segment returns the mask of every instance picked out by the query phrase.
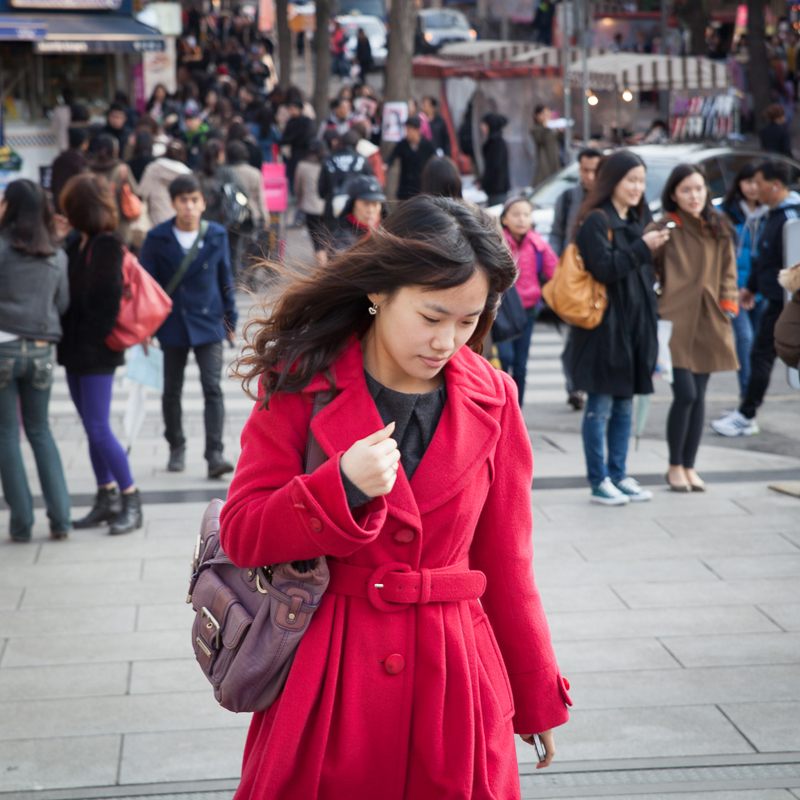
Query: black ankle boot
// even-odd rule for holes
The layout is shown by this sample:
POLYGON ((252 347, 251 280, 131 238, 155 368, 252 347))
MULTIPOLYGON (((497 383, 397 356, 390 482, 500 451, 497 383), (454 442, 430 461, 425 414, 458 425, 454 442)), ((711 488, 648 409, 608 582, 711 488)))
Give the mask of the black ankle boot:
POLYGON ((111 524, 109 532, 110 535, 115 535, 127 533, 142 527, 143 521, 142 507, 140 494, 138 489, 133 492, 128 494, 122 494, 122 509, 120 514, 111 524))
POLYGON ((92 509, 84 518, 73 522, 73 528, 80 529, 95 527, 114 520, 119 514, 122 508, 119 489, 115 486, 111 488, 98 488, 92 509))

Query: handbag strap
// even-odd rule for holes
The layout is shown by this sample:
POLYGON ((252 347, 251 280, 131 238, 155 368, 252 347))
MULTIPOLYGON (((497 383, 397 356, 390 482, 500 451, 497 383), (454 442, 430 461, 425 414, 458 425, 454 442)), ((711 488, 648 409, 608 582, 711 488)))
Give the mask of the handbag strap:
POLYGON ((201 242, 204 238, 207 232, 209 225, 208 220, 201 220, 197 237, 189 250, 186 254, 174 275, 165 289, 166 295, 171 296, 177 288, 185 276, 197 253, 201 242))
MULTIPOLYGON (((311 430, 309 424, 309 429, 304 462, 304 473, 308 475, 312 473, 327 460, 327 456, 311 430)), ((314 397, 314 401, 311 418, 313 420, 316 415, 329 403, 332 398, 326 398, 327 392, 317 392, 314 397)))

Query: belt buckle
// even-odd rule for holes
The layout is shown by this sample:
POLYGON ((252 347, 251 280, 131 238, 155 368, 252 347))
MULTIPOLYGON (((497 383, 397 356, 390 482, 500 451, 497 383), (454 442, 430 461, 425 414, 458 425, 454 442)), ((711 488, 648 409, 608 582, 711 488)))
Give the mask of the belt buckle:
POLYGON ((382 581, 388 573, 392 572, 405 573, 409 573, 413 571, 409 564, 401 562, 388 562, 377 567, 370 576, 367 583, 367 596, 373 607, 380 611, 388 613, 393 613, 407 609, 412 604, 408 603, 392 603, 385 600, 381 597, 379 591, 384 585, 382 581))

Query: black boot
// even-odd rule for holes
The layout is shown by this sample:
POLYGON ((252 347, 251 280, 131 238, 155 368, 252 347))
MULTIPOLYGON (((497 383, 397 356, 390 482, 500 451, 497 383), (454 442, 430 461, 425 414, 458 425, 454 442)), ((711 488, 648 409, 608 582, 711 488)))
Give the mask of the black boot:
POLYGON ((220 452, 212 452, 207 455, 208 471, 208 478, 217 478, 223 475, 234 471, 233 465, 226 461, 220 452))
POLYGON ((84 518, 73 522, 73 528, 80 529, 96 527, 113 520, 120 514, 122 504, 117 486, 110 488, 98 488, 92 509, 84 518))
POLYGON ((110 535, 115 535, 127 533, 142 527, 143 523, 142 505, 139 491, 138 489, 133 492, 128 494, 122 494, 122 510, 118 517, 112 522, 109 532, 110 535))
POLYGON ((181 472, 185 470, 185 447, 178 447, 180 448, 171 449, 167 467, 167 470, 171 472, 181 472))

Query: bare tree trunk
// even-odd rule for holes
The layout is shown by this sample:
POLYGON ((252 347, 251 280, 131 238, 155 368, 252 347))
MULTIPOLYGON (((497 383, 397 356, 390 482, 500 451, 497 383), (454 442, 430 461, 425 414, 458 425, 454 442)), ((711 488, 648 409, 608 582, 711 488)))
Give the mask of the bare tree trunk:
POLYGON ((416 20, 416 8, 414 0, 392 0, 389 32, 385 98, 388 101, 407 101, 411 95, 411 84, 413 71, 414 39, 416 20))
POLYGON ((707 52, 706 41, 706 31, 708 24, 708 16, 706 4, 703 0, 689 0, 684 6, 684 18, 690 30, 690 51, 692 55, 705 55, 707 52))
POLYGON ((331 74, 331 54, 328 30, 329 26, 331 7, 331 0, 316 0, 316 30, 314 43, 316 56, 315 91, 314 98, 314 106, 318 122, 327 118, 329 111, 329 86, 331 74))
POLYGON ((276 10, 279 60, 279 86, 284 89, 291 84, 292 68, 292 39, 288 21, 288 0, 276 0, 276 10))
POLYGON ((748 50, 749 54, 748 75, 749 87, 753 100, 754 129, 757 131, 761 122, 763 112, 771 100, 771 92, 768 61, 765 40, 764 0, 748 0, 748 50))

